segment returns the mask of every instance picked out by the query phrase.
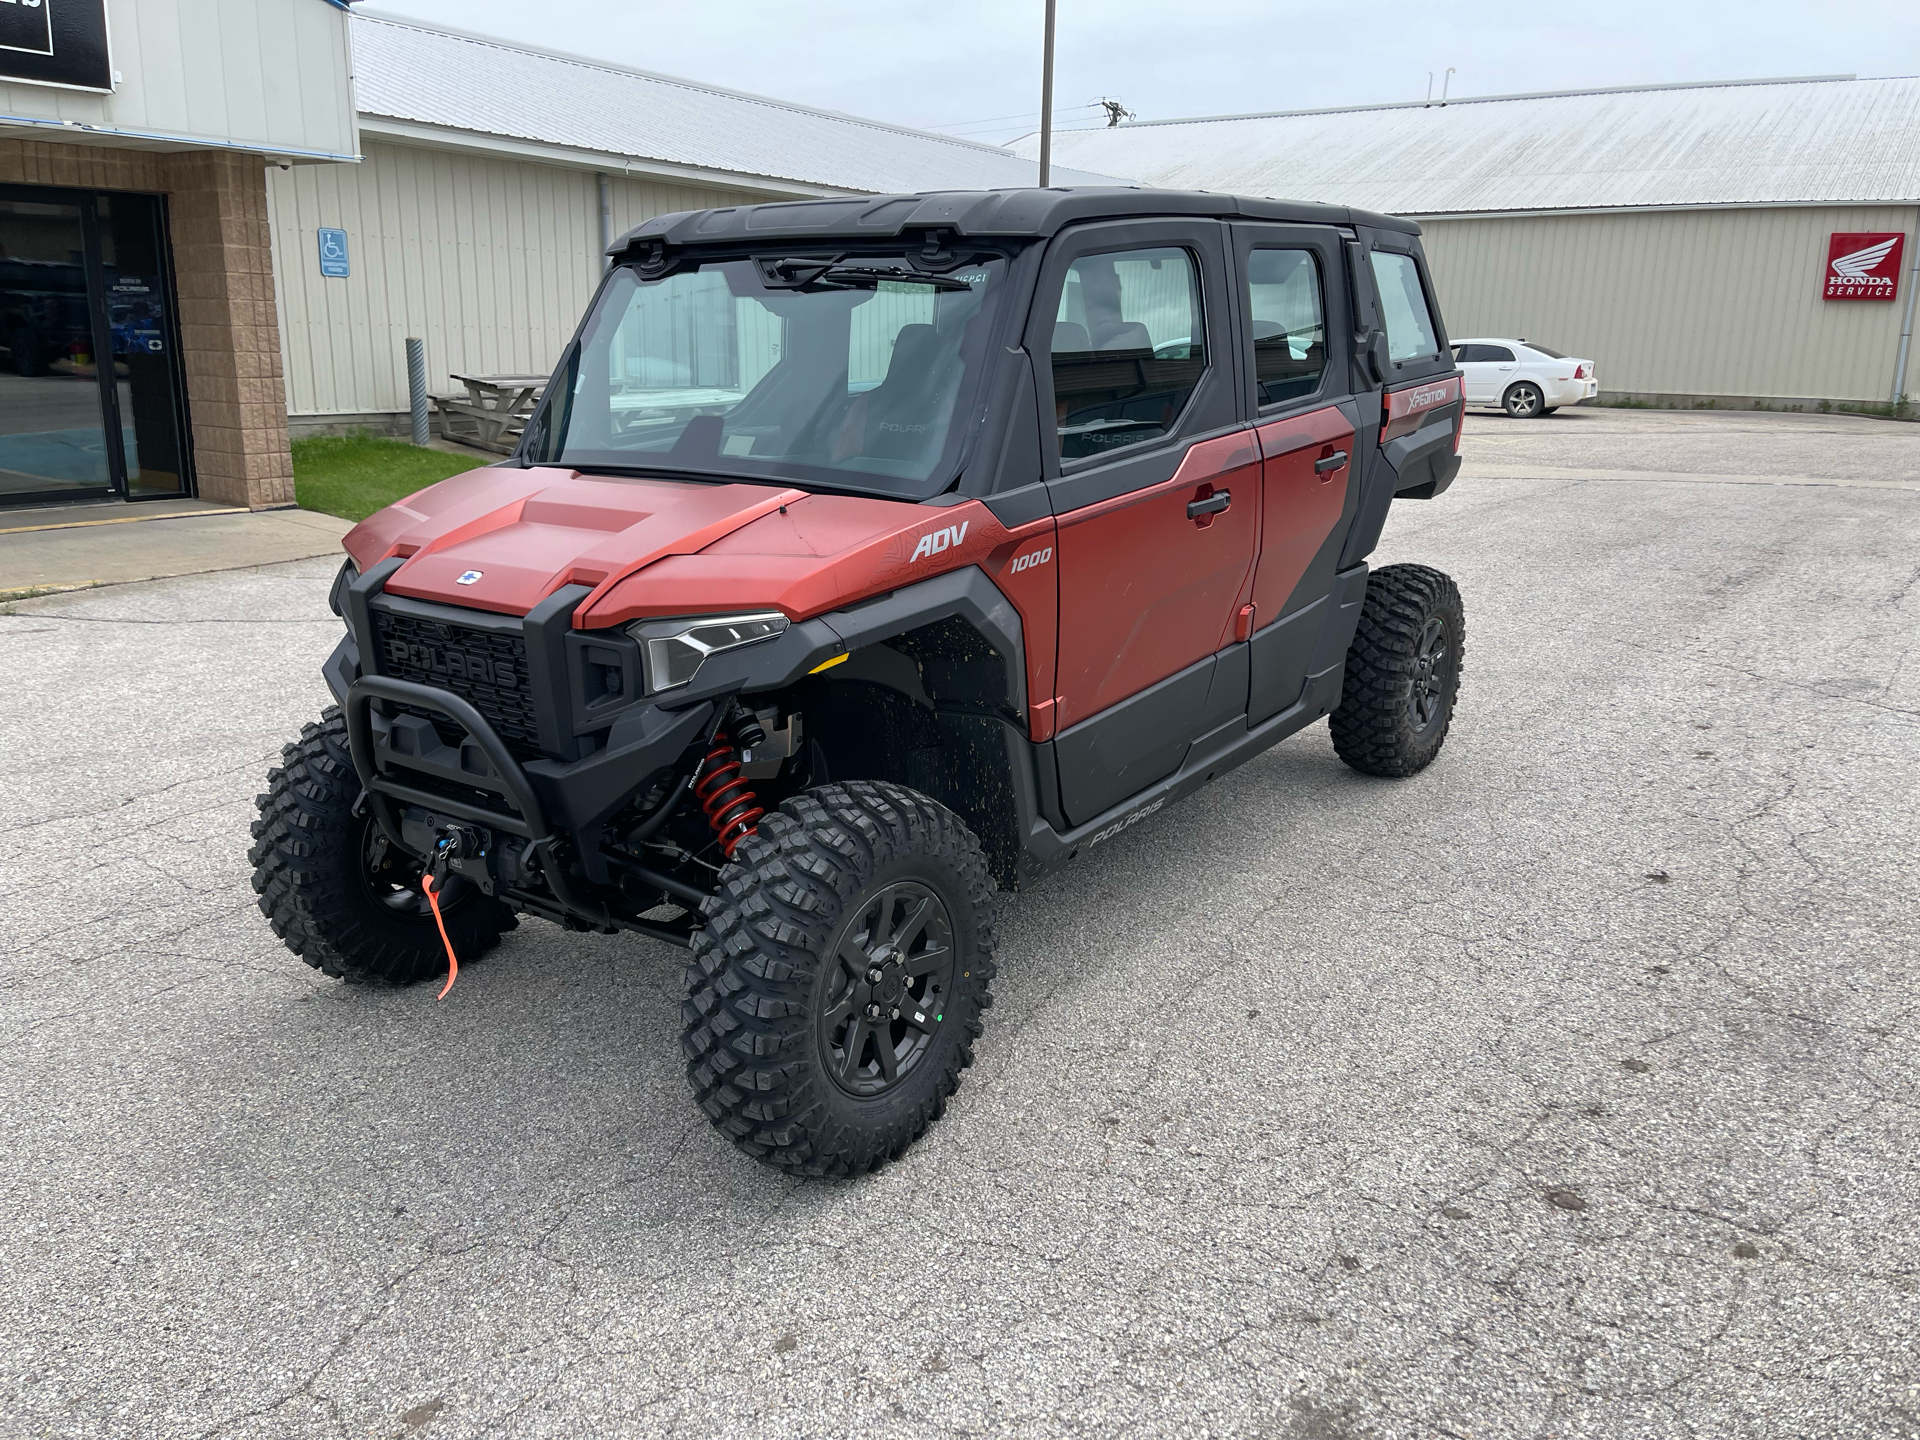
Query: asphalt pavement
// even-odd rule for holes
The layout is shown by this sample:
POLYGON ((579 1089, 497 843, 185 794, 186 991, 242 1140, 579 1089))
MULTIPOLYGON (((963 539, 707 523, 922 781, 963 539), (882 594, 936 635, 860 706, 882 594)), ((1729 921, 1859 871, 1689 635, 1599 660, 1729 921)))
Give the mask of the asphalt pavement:
POLYGON ((1412 781, 1373 781, 1343 769, 1318 725, 1004 905, 998 1005, 950 1113, 902 1162, 856 1183, 795 1182, 739 1157, 694 1110, 677 1049, 680 952, 526 922, 451 992, 345 988, 287 955, 254 907, 245 855, 253 796, 282 742, 327 701, 317 666, 336 638, 323 559, 38 598, 0 618, 0 1436, 170 1437, 995 1436, 1369 1437, 1920 1437, 1920 1105, 1915 1088, 1920 930, 1920 494, 1885 480, 1920 481, 1920 429, 1882 421, 1580 411, 1537 422, 1470 419, 1467 477, 1439 501, 1398 506, 1377 559, 1441 565, 1464 590, 1470 634, 1459 717, 1438 763, 1412 781))

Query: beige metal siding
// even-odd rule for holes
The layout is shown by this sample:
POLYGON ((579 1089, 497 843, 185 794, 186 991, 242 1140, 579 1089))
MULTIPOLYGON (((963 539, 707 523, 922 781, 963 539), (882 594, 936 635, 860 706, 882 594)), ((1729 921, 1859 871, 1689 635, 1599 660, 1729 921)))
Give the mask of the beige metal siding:
MULTIPOLYGON (((112 65, 122 78, 111 96, 23 83, 0 83, 0 117, 73 122, 95 127, 87 142, 101 143, 100 131, 134 137, 163 137, 305 155, 352 157, 357 151, 357 120, 352 93, 347 14, 317 0, 109 0, 108 19, 112 65)), ((60 138, 57 131, 4 124, 0 128, 36 138, 60 138)))
POLYGON ((1911 206, 1710 210, 1423 220, 1424 243, 1450 336, 1526 337, 1596 362, 1603 391, 1885 402, 1889 395, 1910 274, 1903 274, 1897 303, 1822 300, 1829 234, 1838 231, 1900 231, 1915 245, 1916 211, 1911 206))
MULTIPOLYGON (((426 339, 430 390, 450 391, 452 373, 549 373, 600 278, 598 189, 594 172, 505 158, 368 141, 361 165, 269 170, 277 292, 284 340, 289 412, 295 416, 393 413, 408 407, 404 341, 410 335, 426 339), (347 230, 352 274, 344 280, 319 275, 316 231, 321 226, 347 230)), ((610 181, 614 235, 656 213, 754 201, 748 194, 615 177, 610 181)))

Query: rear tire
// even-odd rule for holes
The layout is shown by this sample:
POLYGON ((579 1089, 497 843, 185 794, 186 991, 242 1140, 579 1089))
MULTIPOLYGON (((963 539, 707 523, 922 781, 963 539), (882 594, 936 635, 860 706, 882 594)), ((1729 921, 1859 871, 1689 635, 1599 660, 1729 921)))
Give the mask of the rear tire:
POLYGON ((682 1041, 691 1086, 710 1121, 744 1153, 790 1173, 830 1177, 862 1174, 898 1156, 942 1114, 974 1052, 995 971, 993 886, 978 841, 959 816, 918 792, 883 782, 853 782, 820 786, 788 800, 741 844, 705 909, 708 925, 694 937, 682 1041))
POLYGON ((1507 389, 1502 401, 1502 407, 1509 416, 1516 419, 1539 418, 1545 413, 1543 392, 1531 382, 1518 382, 1507 389))
POLYGON ((38 333, 25 325, 9 333, 8 342, 11 362, 16 374, 22 377, 36 377, 44 375, 48 370, 38 333))
MULTIPOLYGON (((288 949, 325 974, 355 983, 411 984, 447 970, 445 949, 418 884, 420 865, 384 840, 371 813, 352 814, 361 786, 350 757, 344 720, 338 707, 328 707, 319 724, 305 724, 299 741, 283 748, 283 765, 268 772, 269 791, 258 796, 251 854, 258 905, 288 949)), ((462 965, 495 948, 502 933, 518 925, 512 911, 459 876, 450 877, 440 906, 449 936, 462 965)))
POLYGON ((1463 604, 1456 584, 1442 572, 1419 565, 1389 565, 1371 574, 1356 634, 1347 654, 1341 703, 1329 720, 1335 751, 1347 765, 1365 774, 1393 778, 1412 776, 1432 762, 1446 739, 1458 691, 1464 654, 1465 628, 1463 604))

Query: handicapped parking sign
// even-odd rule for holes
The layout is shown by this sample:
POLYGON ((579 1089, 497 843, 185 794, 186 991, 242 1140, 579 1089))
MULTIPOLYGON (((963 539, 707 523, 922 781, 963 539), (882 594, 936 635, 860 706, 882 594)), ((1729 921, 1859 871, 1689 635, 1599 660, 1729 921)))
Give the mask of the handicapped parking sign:
POLYGON ((347 232, 342 228, 318 228, 318 246, 321 275, 328 278, 349 278, 350 272, 347 232))

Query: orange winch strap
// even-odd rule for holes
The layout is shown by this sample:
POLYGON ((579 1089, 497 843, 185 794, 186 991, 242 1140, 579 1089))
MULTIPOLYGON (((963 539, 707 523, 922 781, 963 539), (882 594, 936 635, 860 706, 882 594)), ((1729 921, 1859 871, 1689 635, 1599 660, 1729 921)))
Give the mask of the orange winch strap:
POLYGON ((422 876, 422 889, 428 901, 445 948, 449 962, 449 971, 446 983, 435 998, 442 1001, 450 991, 458 975, 458 960, 444 924, 437 898, 431 872, 422 876))

